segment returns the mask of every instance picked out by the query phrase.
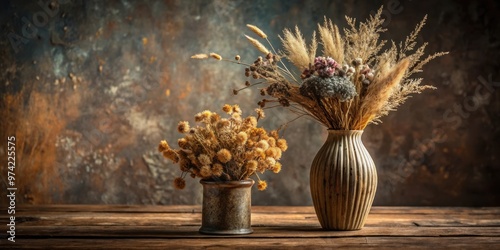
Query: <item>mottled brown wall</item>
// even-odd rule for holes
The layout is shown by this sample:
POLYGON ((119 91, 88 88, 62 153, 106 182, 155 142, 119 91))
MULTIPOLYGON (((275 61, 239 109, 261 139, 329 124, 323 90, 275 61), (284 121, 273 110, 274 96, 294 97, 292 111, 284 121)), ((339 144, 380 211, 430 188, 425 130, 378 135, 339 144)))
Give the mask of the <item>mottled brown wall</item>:
MULTIPOLYGON (((180 172, 177 167, 162 159, 155 149, 160 139, 175 140, 180 136, 174 129, 179 120, 192 120, 192 114, 205 109, 215 110, 225 103, 239 103, 245 111, 255 108, 258 97, 255 89, 233 97, 231 90, 244 82, 243 69, 235 65, 188 60, 191 54, 216 51, 227 58, 239 53, 244 61, 257 55, 244 39, 245 23, 251 23, 263 28, 276 46, 280 43, 276 36, 285 28, 291 28, 297 24, 308 38, 325 15, 341 26, 345 25, 344 14, 362 20, 382 4, 386 4, 384 14, 387 18, 385 38, 399 41, 405 38, 424 15, 428 14, 428 23, 418 40, 429 42, 427 52, 450 51, 450 55, 438 59, 424 67, 424 82, 439 88, 409 99, 398 111, 383 119, 383 124, 369 126, 362 137, 377 166, 379 182, 375 205, 500 205, 500 173, 498 160, 500 149, 499 51, 500 45, 499 4, 494 1, 442 1, 438 4, 422 1, 383 1, 377 4, 366 1, 69 1, 54 2, 51 8, 55 14, 39 21, 37 29, 13 47, 8 39, 14 35, 23 36, 24 18, 30 20, 44 9, 34 1, 13 1, 2 3, 0 52, 1 130, 0 158, 2 177, 6 176, 6 136, 17 135, 17 172, 18 203, 196 204, 201 202, 201 188, 196 180, 188 179, 185 191, 174 191, 171 182, 180 172)), ((311 205, 308 183, 310 163, 327 135, 323 127, 308 119, 302 119, 288 126, 285 136, 291 147, 283 156, 283 171, 279 174, 265 174, 270 186, 266 192, 253 192, 253 203, 261 205, 311 205)), ((268 112, 263 126, 274 128, 294 117, 289 112, 278 109, 268 112)), ((5 197, 5 182, 0 182, 1 197, 5 197)))

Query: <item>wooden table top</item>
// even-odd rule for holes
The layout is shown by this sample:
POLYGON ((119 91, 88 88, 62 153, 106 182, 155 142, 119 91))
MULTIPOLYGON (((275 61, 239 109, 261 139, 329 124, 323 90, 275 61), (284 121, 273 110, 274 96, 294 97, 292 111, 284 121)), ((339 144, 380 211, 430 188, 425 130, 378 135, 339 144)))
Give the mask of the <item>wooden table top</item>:
MULTIPOLYGON (((454 207, 450 208, 434 207, 373 207, 363 229, 356 231, 322 231, 312 207, 252 206, 252 222, 253 234, 237 236, 219 236, 205 235, 198 233, 201 222, 201 206, 137 206, 115 205, 44 205, 42 206, 25 206, 16 208, 16 233, 15 242, 7 241, 5 222, 0 243, 0 249, 19 249, 28 247, 34 249, 178 249, 201 248, 218 249, 222 248, 237 249, 330 249, 342 247, 361 248, 392 248, 396 249, 411 248, 488 249, 500 249, 500 207, 482 208, 472 208, 454 207)), ((5 212, 0 217, 4 222, 8 218, 5 212)))

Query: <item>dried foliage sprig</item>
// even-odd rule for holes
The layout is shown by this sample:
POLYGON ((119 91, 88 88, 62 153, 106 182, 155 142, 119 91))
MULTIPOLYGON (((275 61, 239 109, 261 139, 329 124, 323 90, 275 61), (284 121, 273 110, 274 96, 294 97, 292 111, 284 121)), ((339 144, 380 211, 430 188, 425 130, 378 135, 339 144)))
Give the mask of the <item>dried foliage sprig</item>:
POLYGON ((258 173, 263 173, 267 170, 277 173, 281 170, 282 166, 279 160, 288 147, 285 139, 279 137, 278 132, 274 130, 268 133, 265 129, 256 127, 258 120, 265 117, 262 109, 256 109, 257 117, 253 116, 242 118, 242 111, 238 105, 231 105, 225 104, 222 109, 229 117, 225 118, 216 113, 206 110, 195 115, 195 121, 201 125, 192 128, 187 121, 180 121, 177 127, 178 132, 186 135, 177 142, 179 149, 174 149, 164 140, 160 142, 158 149, 164 157, 178 164, 183 174, 174 180, 174 186, 179 189, 183 189, 185 185, 184 177, 188 174, 193 178, 198 177, 206 180, 221 181, 244 180, 256 174, 258 181, 258 190, 265 190, 268 184, 259 178, 258 173))
MULTIPOLYGON (((316 55, 318 44, 314 33, 309 47, 297 26, 293 31, 285 29, 280 37, 284 51, 277 53, 264 32, 253 24, 246 26, 259 37, 266 40, 271 48, 272 52, 256 39, 246 36, 253 46, 263 53, 266 57, 259 57, 252 64, 241 62, 239 56, 237 61, 223 60, 247 66, 245 67, 245 76, 256 79, 256 83, 245 82, 245 87, 234 91, 235 95, 241 90, 255 85, 268 84, 259 90, 262 95, 269 95, 272 99, 265 98, 257 104, 262 108, 267 108, 266 103, 275 103, 288 108, 300 116, 311 116, 329 129, 344 130, 361 130, 371 123, 379 123, 381 117, 398 108, 411 94, 420 93, 426 89, 433 89, 433 86, 421 85, 422 78, 410 78, 413 74, 421 72, 423 66, 433 59, 448 53, 439 52, 422 59, 427 43, 417 47, 417 36, 425 24, 427 15, 422 20, 404 41, 397 44, 393 41, 388 49, 383 50, 387 42, 380 39, 380 33, 387 31, 382 26, 384 21, 382 17, 382 6, 375 15, 371 16, 364 22, 357 23, 355 18, 346 17, 348 27, 341 33, 338 27, 325 17, 323 24, 318 24, 319 39, 323 48, 321 56, 316 55), (300 76, 289 70, 280 59, 285 58, 298 69, 300 76)), ((202 59, 206 57, 194 55, 193 58, 202 59)))

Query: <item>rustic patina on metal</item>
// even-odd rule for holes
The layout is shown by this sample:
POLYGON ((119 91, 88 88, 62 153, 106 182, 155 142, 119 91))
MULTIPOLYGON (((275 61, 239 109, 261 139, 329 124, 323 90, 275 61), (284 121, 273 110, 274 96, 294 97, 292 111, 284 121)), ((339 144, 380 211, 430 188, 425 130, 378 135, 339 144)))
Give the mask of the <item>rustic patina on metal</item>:
POLYGON ((203 186, 202 226, 199 230, 200 233, 209 234, 249 234, 253 232, 251 225, 251 188, 255 182, 251 180, 232 181, 218 182, 201 180, 200 182, 203 186))

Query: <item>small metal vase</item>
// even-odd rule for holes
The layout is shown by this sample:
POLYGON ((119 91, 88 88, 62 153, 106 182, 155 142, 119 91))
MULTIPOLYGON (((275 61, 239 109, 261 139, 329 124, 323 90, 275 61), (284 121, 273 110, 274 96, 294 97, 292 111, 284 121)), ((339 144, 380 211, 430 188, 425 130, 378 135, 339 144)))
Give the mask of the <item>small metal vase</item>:
POLYGON ((251 180, 232 181, 218 182, 201 180, 200 182, 203 186, 202 225, 198 232, 205 234, 223 234, 228 235, 249 234, 253 232, 251 225, 251 188, 255 182, 251 180))

